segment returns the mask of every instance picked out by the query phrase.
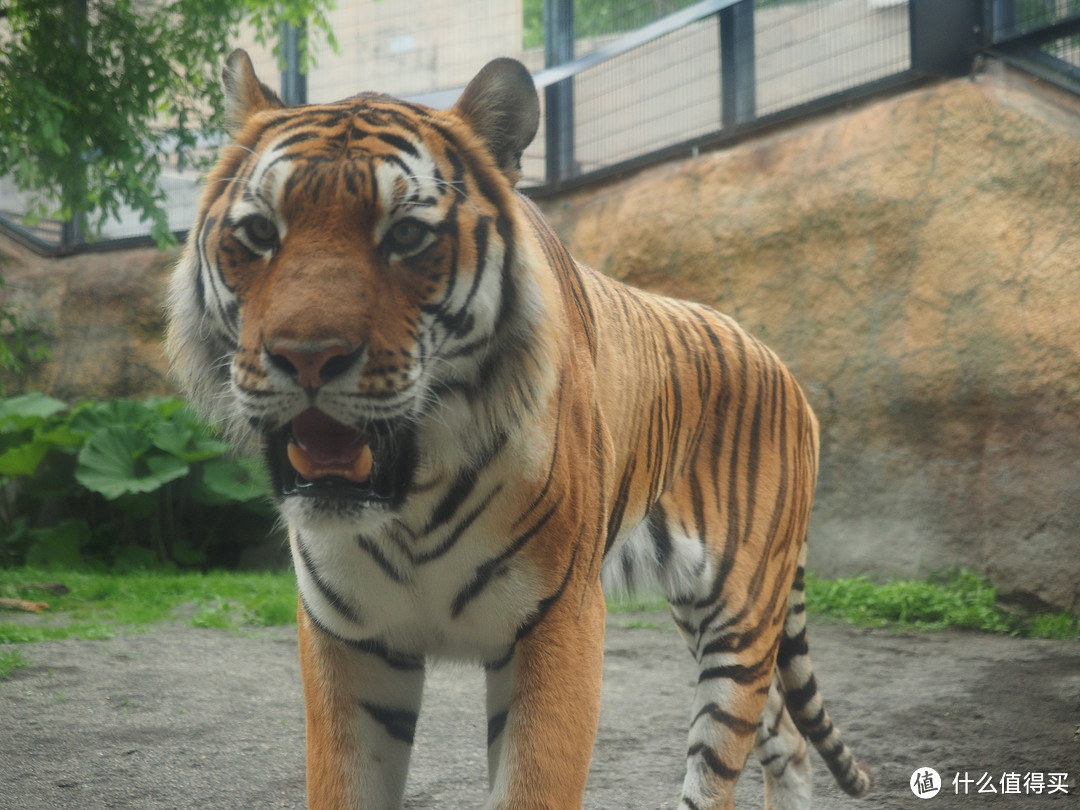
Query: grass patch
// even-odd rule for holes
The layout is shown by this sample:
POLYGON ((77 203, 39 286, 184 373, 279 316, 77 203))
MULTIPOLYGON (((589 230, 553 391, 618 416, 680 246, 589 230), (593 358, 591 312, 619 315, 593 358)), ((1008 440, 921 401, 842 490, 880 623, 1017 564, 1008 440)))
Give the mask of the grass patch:
POLYGON ((292 573, 247 573, 213 572, 205 574, 146 571, 121 574, 80 571, 21 568, 0 570, 0 596, 48 602, 51 610, 38 616, 20 616, 14 622, 0 613, 0 644, 77 638, 98 640, 112 637, 121 629, 138 631, 174 617, 180 607, 193 606, 196 612, 189 622, 195 626, 232 628, 244 625, 267 626, 293 624, 296 619, 296 585, 292 573), (36 586, 61 582, 69 590, 66 594, 56 594, 36 586))
POLYGON ((625 613, 659 611, 667 611, 667 602, 662 596, 646 594, 639 595, 633 594, 618 594, 606 598, 607 610, 611 613, 625 613))
POLYGON ((30 661, 22 655, 19 650, 0 650, 0 681, 4 680, 14 671, 26 667, 30 665, 30 661))
MULTIPOLYGON (((830 617, 861 626, 933 631, 951 628, 969 629, 1021 637, 1056 639, 1080 639, 1080 618, 1067 612, 1029 613, 1002 607, 993 586, 971 571, 955 570, 923 580, 897 580, 879 585, 864 577, 825 580, 808 571, 806 578, 807 607, 814 615, 830 617)), ((608 611, 615 614, 666 610, 666 602, 660 597, 616 596, 608 599, 608 611)))
MULTIPOLYGON (((288 625, 296 622, 296 584, 292 573, 181 573, 150 571, 119 574, 72 570, 0 569, 0 596, 48 602, 51 609, 42 615, 0 614, 0 645, 72 638, 98 640, 111 638, 121 631, 140 631, 184 613, 192 626, 228 629, 288 625), (69 592, 58 595, 38 586, 62 582, 69 592)), ((807 602, 812 612, 863 626, 928 630, 963 628, 1028 637, 1066 639, 1080 638, 1080 618, 1068 613, 1023 614, 1001 608, 994 588, 971 572, 959 571, 927 581, 911 580, 875 584, 863 577, 829 580, 807 574, 807 602)), ((666 610, 663 598, 618 596, 608 600, 608 610, 614 614, 666 610)), ((15 652, 0 652, 0 679, 6 667, 26 666, 15 652)))
POLYGON ((971 571, 954 571, 925 580, 898 580, 876 585, 864 577, 824 580, 808 573, 806 579, 807 606, 811 612, 835 617, 854 624, 874 627, 891 626, 923 630, 939 630, 949 628, 971 629, 1023 637, 1069 639, 1080 637, 1080 618, 1066 612, 1027 614, 1007 610, 999 604, 996 589, 971 571))
POLYGON ((631 620, 622 625, 625 629, 641 629, 658 630, 662 629, 661 626, 653 622, 642 620, 631 620))

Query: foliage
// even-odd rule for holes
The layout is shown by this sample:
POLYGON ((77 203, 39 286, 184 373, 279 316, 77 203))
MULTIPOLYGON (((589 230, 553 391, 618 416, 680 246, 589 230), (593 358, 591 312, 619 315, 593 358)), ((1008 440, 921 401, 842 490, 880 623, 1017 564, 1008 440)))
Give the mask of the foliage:
POLYGON ((48 602, 50 610, 37 616, 21 617, 19 622, 0 622, 0 644, 21 643, 70 638, 101 639, 114 637, 120 631, 142 631, 156 624, 188 614, 187 622, 193 626, 237 629, 243 626, 263 627, 295 624, 297 607, 296 584, 292 572, 211 572, 204 574, 190 572, 142 571, 125 573, 64 569, 17 568, 0 570, 0 596, 48 602), (60 579, 67 591, 59 596, 49 585, 60 579))
MULTIPOLYGON (((14 308, 9 305, 4 294, 7 284, 0 276, 0 397, 6 394, 5 378, 19 378, 27 372, 29 366, 47 359, 50 354, 43 344, 42 336, 26 326, 14 308)), ((0 267, 5 263, 5 257, 0 253, 0 267)))
POLYGON ((631 613, 657 611, 666 609, 667 603, 661 596, 648 594, 636 594, 621 593, 612 595, 605 594, 608 613, 631 613))
POLYGON ((898 626, 926 630, 953 628, 978 630, 1019 636, 1063 639, 1080 637, 1080 618, 1065 612, 1025 615, 1008 611, 999 605, 996 589, 970 570, 948 571, 930 580, 896 580, 877 585, 864 577, 823 580, 809 573, 806 578, 807 604, 811 610, 865 626, 898 626))
MULTIPOLYGON (((645 3, 638 0, 576 0, 573 5, 575 39, 583 39, 628 31, 638 28, 692 4, 698 0, 649 0, 645 3)), ((523 47, 528 48, 542 47, 544 43, 544 0, 523 0, 523 47)))
MULTIPOLYGON (((699 0, 573 0, 575 39, 584 39, 626 32, 639 28, 691 5, 699 0)), ((544 0, 523 0, 523 47, 527 49, 544 47, 544 0)), ((754 5, 757 9, 806 1, 804 0, 755 0, 754 5)))
MULTIPOLYGON (((831 616, 860 626, 901 628, 921 630, 966 629, 1035 638, 1068 639, 1080 638, 1080 617, 1067 612, 1027 613, 1003 608, 994 587, 974 573, 966 570, 954 570, 941 573, 927 580, 895 580, 879 585, 864 577, 824 580, 809 572, 806 576, 807 608, 816 615, 831 616)), ((618 595, 608 598, 608 611, 612 614, 662 610, 665 604, 660 597, 647 595, 637 596, 618 595)))
POLYGON ((30 665, 29 660, 24 657, 18 650, 0 650, 0 681, 6 679, 14 670, 24 668, 30 665))
POLYGON ((157 4, 132 0, 7 0, 3 6, 6 22, 0 54, 0 174, 12 175, 20 189, 35 194, 30 218, 53 217, 68 221, 78 212, 93 212, 96 218, 88 224, 91 234, 127 204, 151 224, 151 235, 162 245, 172 242, 158 179, 171 154, 190 155, 201 139, 222 131, 222 98, 218 75, 243 20, 251 20, 259 43, 275 42, 280 23, 306 21, 336 48, 325 14, 335 0, 166 0, 157 4))
POLYGON ((225 456, 226 446, 178 399, 88 401, 71 406, 37 392, 0 401, 0 565, 74 566, 90 563, 128 569, 159 565, 202 566, 232 563, 246 544, 263 541, 273 525, 268 482, 259 461, 225 456))
MULTIPOLYGON (((120 632, 147 629, 158 622, 185 617, 192 626, 235 630, 243 627, 289 625, 296 621, 296 586, 292 571, 249 573, 214 571, 205 574, 151 570, 122 573, 72 569, 0 568, 0 596, 47 602, 51 608, 46 613, 9 622, 0 621, 0 644, 72 638, 107 639, 120 632), (52 583, 59 581, 66 586, 58 596, 52 583)), ((815 613, 836 616, 864 625, 899 627, 924 630, 951 627, 972 628, 970 607, 977 606, 980 629, 1030 637, 1076 639, 1080 634, 1080 619, 1067 613, 1015 617, 993 606, 993 589, 970 572, 952 572, 936 582, 909 581, 875 585, 860 577, 828 581, 807 575, 808 599, 815 613), (922 598, 939 607, 911 610, 911 605, 922 598)), ((625 599, 609 601, 610 613, 663 610, 662 599, 625 599)), ((656 628, 656 624, 633 615, 622 626, 656 628)))

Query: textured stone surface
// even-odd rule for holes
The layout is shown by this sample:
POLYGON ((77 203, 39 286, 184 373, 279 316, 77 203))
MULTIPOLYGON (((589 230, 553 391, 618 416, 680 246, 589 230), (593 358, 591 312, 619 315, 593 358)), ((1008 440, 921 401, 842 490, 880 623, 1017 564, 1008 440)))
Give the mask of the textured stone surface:
POLYGON ((137 397, 168 392, 167 365, 162 354, 165 282, 175 255, 150 248, 84 254, 46 260, 6 238, 0 237, 0 269, 6 285, 2 293, 6 307, 15 313, 23 327, 39 338, 50 358, 33 366, 23 380, 4 379, 9 393, 38 389, 69 401, 93 397, 137 397))
POLYGON ((643 287, 708 303, 730 314, 774 348, 798 375, 822 421, 823 435, 821 482, 812 532, 811 566, 823 574, 913 575, 956 565, 979 570, 1016 597, 1080 609, 1080 166, 1080 119, 1075 100, 1053 95, 1019 77, 996 72, 903 94, 755 139, 725 151, 646 171, 621 182, 546 202, 544 207, 574 254, 605 272, 643 287))

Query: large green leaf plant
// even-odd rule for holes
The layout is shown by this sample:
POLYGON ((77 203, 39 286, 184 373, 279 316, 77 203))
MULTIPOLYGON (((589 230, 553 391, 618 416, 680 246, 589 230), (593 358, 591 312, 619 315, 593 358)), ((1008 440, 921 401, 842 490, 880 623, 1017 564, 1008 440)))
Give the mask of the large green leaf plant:
POLYGON ((0 400, 0 564, 68 565, 91 564, 122 567, 230 565, 247 545, 265 540, 273 524, 267 477, 259 461, 227 456, 226 447, 179 399, 89 401, 70 406, 39 392, 0 400))

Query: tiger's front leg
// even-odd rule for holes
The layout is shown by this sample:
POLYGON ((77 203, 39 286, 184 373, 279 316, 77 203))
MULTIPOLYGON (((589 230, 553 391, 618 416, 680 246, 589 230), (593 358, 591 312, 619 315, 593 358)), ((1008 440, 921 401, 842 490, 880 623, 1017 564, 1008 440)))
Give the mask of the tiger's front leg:
POLYGON ((484 810, 580 810, 599 719, 605 611, 599 580, 588 584, 583 598, 579 592, 564 593, 539 624, 531 628, 517 643, 507 659, 486 666, 487 688, 490 797, 484 810))
POLYGON ((396 810, 401 806, 424 680, 424 662, 390 655, 378 649, 364 650, 351 647, 316 628, 301 604, 299 611, 300 656, 306 716, 308 810, 396 810))

